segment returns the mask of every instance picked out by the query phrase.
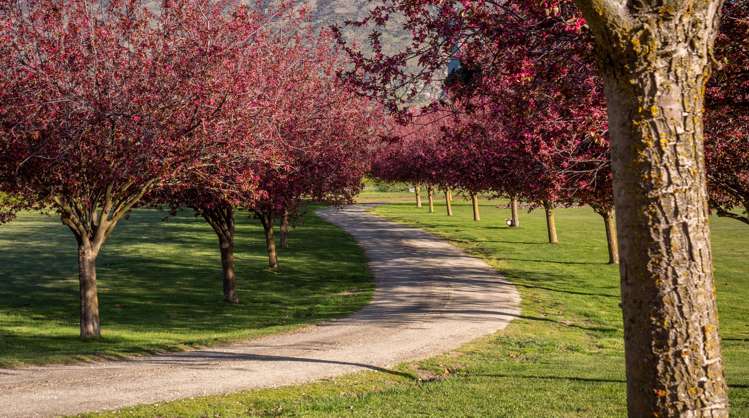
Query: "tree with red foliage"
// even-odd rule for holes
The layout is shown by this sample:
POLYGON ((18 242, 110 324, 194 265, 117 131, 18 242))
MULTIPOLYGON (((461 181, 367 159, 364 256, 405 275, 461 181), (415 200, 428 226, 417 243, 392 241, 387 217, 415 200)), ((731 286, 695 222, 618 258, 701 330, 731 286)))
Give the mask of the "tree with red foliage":
MULTIPOLYGON (((252 147, 257 144, 243 129, 233 132, 218 129, 212 131, 218 144, 226 151, 212 156, 210 162, 206 161, 195 169, 178 176, 147 198, 153 204, 167 204, 172 207, 173 212, 182 207, 192 208, 196 214, 204 218, 217 235, 221 258, 224 301, 233 304, 239 303, 234 257, 234 242, 235 224, 234 209, 254 200, 258 182, 253 165, 261 156, 256 154, 252 147)), ((238 123, 223 125, 227 128, 248 126, 237 121, 233 121, 238 123)))
POLYGON ((446 85, 452 108, 464 114, 445 135, 444 145, 452 157, 447 165, 452 167, 452 185, 465 190, 474 198, 481 190, 522 199, 545 209, 550 243, 558 243, 553 206, 582 203, 581 198, 590 194, 577 193, 577 186, 585 184, 595 185, 594 181, 586 182, 581 179, 586 173, 593 177, 601 168, 608 168, 607 160, 579 153, 594 151, 607 157, 608 143, 605 139, 606 116, 602 85, 593 68, 592 43, 569 36, 582 30, 574 18, 549 25, 547 16, 523 21, 525 28, 509 40, 504 38, 476 40, 460 49, 461 66, 447 78, 446 85), (544 26, 544 40, 557 39, 549 48, 539 45, 537 27, 544 26), (483 69, 483 62, 497 60, 492 70, 483 69), (482 68, 479 74, 467 75, 471 68, 482 68), (582 164, 571 167, 572 161, 585 160, 585 169, 582 164), (537 54, 540 49, 545 49, 547 54, 537 54))
POLYGON ((311 29, 298 31, 271 59, 274 63, 265 84, 271 87, 269 93, 263 100, 269 103, 269 110, 262 124, 268 128, 263 144, 275 158, 259 160, 254 168, 259 178, 257 198, 246 205, 260 220, 264 228, 270 268, 276 268, 278 263, 273 222, 281 218, 283 242, 288 231, 289 218, 297 214, 303 199, 338 204, 351 202, 356 194, 361 190, 363 177, 369 169, 371 141, 379 135, 382 113, 375 104, 354 94, 336 75, 346 63, 336 49, 330 34, 324 33, 317 35, 311 29))
POLYGON ((436 105, 426 109, 412 109, 398 122, 394 121, 387 141, 379 149, 373 158, 372 175, 386 181, 403 182, 426 185, 430 203, 430 214, 435 210, 433 204, 435 189, 440 189, 444 191, 448 216, 452 216, 451 197, 450 188, 455 187, 456 176, 452 164, 454 158, 443 139, 444 135, 455 122, 455 113, 444 106, 436 105))
POLYGON ((613 181, 609 156, 610 150, 608 138, 601 136, 595 141, 586 141, 579 144, 579 148, 573 153, 565 163, 567 167, 565 171, 568 178, 567 183, 571 189, 567 194, 568 204, 589 205, 603 220, 606 234, 609 259, 609 264, 619 264, 620 260, 616 228, 612 185, 613 181))
POLYGON ((120 220, 151 191, 175 177, 213 160, 225 144, 211 139, 211 132, 227 121, 222 118, 247 105, 243 90, 244 51, 252 48, 252 34, 257 24, 242 7, 227 13, 227 2, 208 0, 164 2, 158 14, 150 12, 142 0, 92 1, 12 0, 0 5, 0 122, 0 190, 19 197, 26 207, 51 207, 60 214, 63 223, 72 231, 78 243, 81 312, 80 333, 84 339, 101 336, 96 281, 96 257, 120 220))
POLYGON ((718 33, 722 0, 661 2, 657 1, 590 0, 484 1, 385 0, 357 25, 372 25, 372 56, 348 48, 357 65, 350 75, 360 81, 360 87, 387 101, 393 111, 404 94, 415 96, 422 81, 439 72, 458 44, 467 64, 463 76, 469 78, 502 73, 505 55, 479 54, 486 59, 470 60, 475 45, 494 45, 499 52, 525 43, 534 59, 578 48, 575 39, 592 40, 606 93, 618 232, 622 260, 621 275, 628 387, 628 409, 631 417, 684 415, 717 417, 728 415, 727 390, 723 372, 710 250, 703 140, 704 87, 709 78, 714 40, 718 33), (413 45, 393 55, 384 54, 379 42, 379 29, 393 22, 395 17, 412 33, 413 45), (547 43, 548 28, 568 27, 570 44, 555 36, 547 43), (409 61, 421 64, 417 72, 406 70, 409 61), (682 356, 663 354, 678 351, 682 356))
POLYGON ((252 207, 258 198, 264 195, 260 188, 259 164, 280 164, 282 159, 275 147, 281 141, 273 124, 275 118, 285 117, 279 111, 278 103, 286 97, 291 84, 279 84, 277 79, 293 75, 297 71, 295 59, 289 52, 301 45, 296 33, 304 18, 284 3, 276 9, 266 9, 264 13, 257 10, 243 7, 236 10, 244 14, 243 20, 254 24, 235 29, 231 35, 247 38, 251 36, 253 48, 242 51, 243 55, 237 57, 242 76, 234 87, 242 91, 245 99, 243 106, 226 115, 211 132, 214 146, 222 151, 213 155, 210 161, 206 161, 168 184, 152 195, 152 203, 168 203, 174 210, 181 207, 189 207, 206 220, 217 235, 221 257, 224 300, 228 303, 239 303, 234 257, 235 208, 252 207))
POLYGON ((720 64, 707 88, 706 109, 705 115, 707 174, 710 203, 718 215, 735 219, 749 224, 749 3, 734 0, 725 2, 721 31, 716 43, 716 59, 720 64), (743 208, 743 214, 734 212, 736 208, 743 208))

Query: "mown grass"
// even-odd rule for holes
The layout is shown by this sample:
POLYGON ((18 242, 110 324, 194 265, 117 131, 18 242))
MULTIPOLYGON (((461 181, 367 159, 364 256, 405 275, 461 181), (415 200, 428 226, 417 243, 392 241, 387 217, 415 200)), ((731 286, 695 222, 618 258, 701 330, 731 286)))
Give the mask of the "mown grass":
POLYGON ((166 213, 155 210, 138 210, 119 225, 97 261, 103 336, 99 341, 83 342, 78 337, 78 289, 75 239, 56 217, 23 213, 16 221, 0 227, 0 366, 7 367, 54 362, 69 362, 104 357, 116 357, 167 350, 178 350, 268 334, 351 313, 369 302, 373 286, 362 251, 348 234, 310 213, 301 225, 290 234, 290 250, 279 250, 281 268, 276 271, 268 271, 262 227, 244 213, 237 216, 236 251, 240 305, 226 305, 222 300, 220 257, 215 234, 205 222, 187 210, 165 220, 166 213))
MULTIPOLYGON (((617 268, 605 264, 607 257, 602 220, 587 208, 564 209, 557 212, 561 244, 554 246, 546 244, 545 222, 541 211, 523 215, 521 229, 509 229, 503 223, 509 212, 498 202, 483 202, 481 223, 472 222, 470 206, 456 200, 455 217, 447 218, 441 205, 434 215, 409 203, 386 204, 375 209, 376 213, 400 222, 415 225, 445 237, 472 253, 484 258, 518 286, 523 298, 523 314, 504 331, 469 344, 456 352, 424 361, 400 365, 395 369, 403 374, 360 373, 313 384, 192 399, 152 406, 143 406, 119 411, 109 416, 358 416, 606 417, 625 416, 625 382, 617 268)), ((713 219, 713 238, 724 353, 734 417, 749 417, 749 306, 748 227, 731 220, 713 219)), ((376 201, 392 196, 369 193, 365 200, 376 201)), ((403 193, 398 200, 410 200, 403 193)))

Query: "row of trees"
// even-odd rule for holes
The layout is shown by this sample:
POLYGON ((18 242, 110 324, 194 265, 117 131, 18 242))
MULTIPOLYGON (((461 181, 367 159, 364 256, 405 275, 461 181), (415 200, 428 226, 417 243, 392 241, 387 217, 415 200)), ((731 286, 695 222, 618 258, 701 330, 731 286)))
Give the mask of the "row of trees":
POLYGON ((224 299, 231 303, 238 303, 234 258, 234 218, 236 208, 249 210, 261 220, 266 234, 270 267, 278 266, 273 227, 279 220, 284 234, 306 198, 337 203, 349 201, 360 189, 367 166, 381 111, 370 101, 353 94, 336 75, 346 64, 330 34, 316 34, 305 21, 304 13, 285 4, 271 8, 252 7, 219 0, 164 1, 155 11, 141 0, 94 1, 16 0, 0 4, 0 173, 0 192, 7 195, 4 220, 20 209, 53 209, 74 235, 78 244, 82 338, 99 337, 100 325, 96 278, 96 258, 118 223, 136 206, 191 207, 211 225, 218 237, 222 260, 224 299))
MULTIPOLYGON (((551 143, 540 141, 538 136, 528 136, 513 141, 503 133, 481 124, 483 116, 472 111, 470 118, 453 106, 437 110, 433 107, 413 118, 409 124, 401 127, 401 138, 380 149, 374 161, 373 174, 381 179, 413 183, 416 188, 425 187, 431 203, 436 189, 444 191, 446 200, 453 191, 460 191, 472 201, 474 220, 480 220, 479 195, 508 198, 512 212, 510 226, 519 226, 519 210, 521 202, 530 210, 542 207, 546 215, 549 243, 558 244, 554 208, 561 206, 589 205, 603 218, 608 238, 610 264, 618 264, 619 260, 615 229, 608 141, 605 135, 582 141, 563 141, 561 134, 551 143)), ((448 216, 453 214, 448 204, 448 216)))
POLYGON ((747 206, 747 4, 742 0, 623 1, 619 0, 382 0, 363 21, 351 24, 371 28, 371 55, 346 45, 340 31, 334 32, 351 65, 339 55, 329 37, 306 31, 303 19, 288 5, 266 8, 236 5, 230 0, 165 0, 153 11, 142 0, 9 0, 0 4, 0 187, 8 213, 24 208, 54 208, 78 241, 81 297, 81 336, 100 335, 95 260, 119 221, 136 205, 191 206, 211 224, 220 239, 226 301, 237 302, 233 263, 233 218, 236 207, 254 211, 265 227, 271 267, 277 265, 273 224, 280 219, 283 232, 305 197, 341 202, 355 194, 368 164, 369 142, 382 126, 376 106, 345 89, 353 85, 412 123, 395 136, 404 139, 379 153, 378 173, 400 179, 404 166, 409 181, 443 188, 506 195, 552 211, 557 205, 588 204, 609 219, 615 205, 621 255, 621 275, 630 416, 727 416, 728 406, 721 357, 709 240, 708 202, 721 214, 748 222, 734 207, 747 206), (400 106, 433 78, 443 78, 445 62, 459 60, 446 83, 446 94, 426 111, 407 115, 400 106), (410 31, 412 43, 393 55, 384 53, 379 31, 394 23, 410 31), (712 61, 718 62, 717 75, 710 80, 712 61), (703 125, 705 91, 708 105, 703 125))
POLYGON ((708 203, 720 215, 747 221, 735 208, 747 208, 747 155, 748 21, 747 2, 739 0, 681 1, 564 0, 520 1, 385 0, 363 20, 352 24, 371 28, 373 55, 348 46, 347 50, 357 66, 347 73, 363 92, 386 102, 392 111, 402 112, 403 99, 417 97, 424 82, 443 76, 445 63, 457 59, 461 63, 448 79, 446 95, 428 111, 403 115, 411 124, 401 136, 409 138, 380 153, 377 172, 384 177, 447 188, 459 188, 471 194, 481 191, 515 197, 546 207, 587 203, 608 219, 615 205, 621 257, 621 279, 628 389, 629 416, 728 416, 728 402, 721 358, 709 236, 708 203), (385 54, 378 42, 378 32, 389 25, 400 25, 412 35, 412 43, 395 54, 385 54), (420 122, 449 113, 438 132, 420 122))

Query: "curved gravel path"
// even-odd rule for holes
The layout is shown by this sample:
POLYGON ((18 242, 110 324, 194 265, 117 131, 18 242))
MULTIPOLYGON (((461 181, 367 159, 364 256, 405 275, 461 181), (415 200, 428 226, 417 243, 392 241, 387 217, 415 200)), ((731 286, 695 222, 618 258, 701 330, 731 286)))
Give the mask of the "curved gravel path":
POLYGON ((130 360, 0 370, 0 416, 53 416, 119 408, 132 405, 256 388, 289 385, 361 370, 382 370, 399 362, 424 358, 454 349, 471 340, 504 328, 519 312, 519 297, 516 290, 483 261, 470 257, 446 242, 422 231, 386 221, 369 213, 361 206, 352 206, 341 210, 329 209, 320 212, 321 216, 348 231, 366 251, 377 286, 372 303, 351 317, 305 328, 298 332, 267 337, 233 345, 202 350, 137 358, 130 360))

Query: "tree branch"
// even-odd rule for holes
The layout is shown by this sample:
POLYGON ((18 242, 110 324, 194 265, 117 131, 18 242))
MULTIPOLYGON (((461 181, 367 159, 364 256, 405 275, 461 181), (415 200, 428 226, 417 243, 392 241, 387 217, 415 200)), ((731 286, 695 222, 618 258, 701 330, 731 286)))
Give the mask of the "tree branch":
POLYGON ((720 217, 724 217, 734 219, 747 224, 749 225, 749 216, 744 216, 728 211, 727 211, 722 208, 716 208, 716 214, 720 217))
POLYGON ((581 10, 585 18, 593 31, 599 35, 599 42, 609 38, 613 35, 618 36, 631 28, 632 24, 632 20, 629 12, 626 7, 626 2, 619 0, 574 0, 581 10))

